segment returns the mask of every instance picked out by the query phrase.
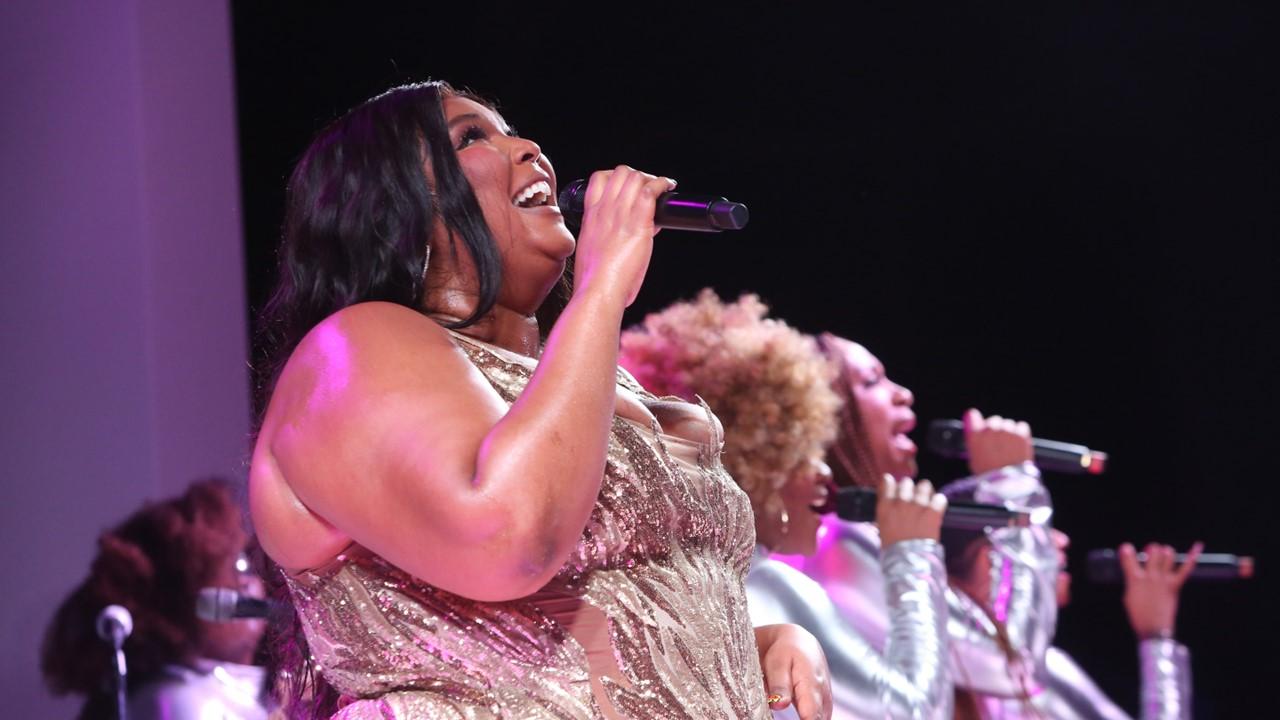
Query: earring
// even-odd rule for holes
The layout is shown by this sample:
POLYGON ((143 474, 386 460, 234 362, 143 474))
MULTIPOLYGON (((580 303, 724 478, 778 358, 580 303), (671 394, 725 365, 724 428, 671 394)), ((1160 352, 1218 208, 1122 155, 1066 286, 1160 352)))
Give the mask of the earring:
POLYGON ((429 260, 431 252, 430 243, 428 242, 425 247, 423 264, 422 269, 421 280, 424 290, 425 290, 428 267, 429 267, 429 260))
POLYGON ((777 529, 777 533, 772 542, 767 543, 762 540, 757 541, 772 551, 786 538, 789 532, 789 515, 786 508, 779 495, 775 492, 765 500, 761 509, 761 517, 767 518, 776 515, 777 521, 768 523, 777 529))

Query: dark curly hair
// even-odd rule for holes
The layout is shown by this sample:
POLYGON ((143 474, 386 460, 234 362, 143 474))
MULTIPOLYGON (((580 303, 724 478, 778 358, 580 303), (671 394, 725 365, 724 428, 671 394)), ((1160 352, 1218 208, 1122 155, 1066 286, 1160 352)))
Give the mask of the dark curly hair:
POLYGON ((82 694, 88 697, 80 718, 107 717, 113 712, 112 698, 104 692, 103 681, 111 666, 111 656, 95 632, 95 618, 103 607, 113 604, 124 606, 133 616, 134 628, 125 643, 132 688, 144 683, 167 664, 187 662, 197 656, 202 630, 194 609, 199 589, 213 580, 244 551, 248 540, 241 511, 226 480, 214 478, 196 482, 180 497, 147 504, 117 526, 103 533, 98 540, 98 553, 91 563, 89 575, 60 605, 47 628, 41 652, 41 669, 47 686, 55 695, 82 694))

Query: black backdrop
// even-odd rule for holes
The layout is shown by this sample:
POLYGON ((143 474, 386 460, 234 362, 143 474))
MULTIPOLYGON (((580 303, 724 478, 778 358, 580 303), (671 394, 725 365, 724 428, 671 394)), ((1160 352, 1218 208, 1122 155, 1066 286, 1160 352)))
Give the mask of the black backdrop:
MULTIPOLYGON (((337 8, 240 2, 233 4, 250 305, 259 308, 271 281, 285 175, 313 132, 344 109, 393 84, 434 76, 496 98, 507 118, 554 160, 562 182, 621 162, 677 178, 684 190, 714 192, 749 204, 753 220, 743 232, 717 236, 661 234, 648 280, 627 322, 709 284, 728 297, 755 290, 786 320, 808 331, 827 329, 860 340, 883 359, 891 376, 914 390, 921 419, 958 415, 968 405, 1031 421, 1037 435, 1090 444, 1113 453, 1111 469, 1102 479, 1048 478, 1078 565, 1088 548, 1151 539, 1261 555, 1259 578, 1247 584, 1187 588, 1177 634, 1193 648, 1197 718, 1244 718, 1260 708, 1278 664, 1265 649, 1280 640, 1271 600, 1277 587, 1267 525, 1276 518, 1267 453, 1274 445, 1276 290, 1278 107, 1276 25, 1258 10, 1172 3, 1141 10, 1114 2, 1089 10, 844 5, 838 17, 805 3, 737 3, 736 8, 499 6, 469 3, 337 8)), ((1058 639, 1125 708, 1136 709, 1136 654, 1115 587, 1091 587, 1077 571, 1074 602, 1062 615, 1058 639)), ((962 469, 924 457, 923 475, 944 480, 962 469)))

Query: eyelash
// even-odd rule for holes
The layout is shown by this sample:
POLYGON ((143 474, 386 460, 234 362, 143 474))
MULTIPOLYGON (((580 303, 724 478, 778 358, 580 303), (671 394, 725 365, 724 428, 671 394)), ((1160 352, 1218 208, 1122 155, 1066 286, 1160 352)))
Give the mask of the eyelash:
POLYGON ((466 147, 475 141, 487 138, 487 135, 483 129, 475 125, 471 125, 466 128, 461 135, 456 149, 460 150, 466 147))

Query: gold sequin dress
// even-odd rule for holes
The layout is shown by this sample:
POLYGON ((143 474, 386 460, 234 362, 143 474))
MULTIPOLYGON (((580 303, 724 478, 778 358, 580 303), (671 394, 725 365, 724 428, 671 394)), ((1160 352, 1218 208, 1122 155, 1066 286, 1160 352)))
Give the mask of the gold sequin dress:
MULTIPOLYGON (((754 549, 754 526, 749 501, 719 464, 720 437, 703 446, 615 416, 603 483, 592 516, 568 561, 545 587, 529 597, 507 602, 476 602, 423 583, 365 549, 354 545, 326 566, 294 575, 287 581, 314 659, 326 680, 351 701, 333 717, 340 720, 463 719, 762 719, 769 717, 753 631, 746 606, 744 583, 754 549)), ((462 349, 508 403, 515 401, 529 379, 534 361, 455 334, 462 349)), ((621 369, 618 383, 645 397, 653 398, 621 369)))

